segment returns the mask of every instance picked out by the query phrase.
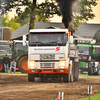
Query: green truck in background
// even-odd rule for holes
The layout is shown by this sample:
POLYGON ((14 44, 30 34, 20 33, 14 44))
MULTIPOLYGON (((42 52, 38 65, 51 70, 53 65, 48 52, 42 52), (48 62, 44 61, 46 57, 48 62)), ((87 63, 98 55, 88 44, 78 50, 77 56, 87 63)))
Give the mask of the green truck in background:
POLYGON ((79 56, 80 66, 80 70, 81 74, 87 74, 88 72, 88 65, 91 60, 88 58, 92 55, 90 53, 92 49, 92 45, 88 43, 83 43, 85 44, 81 43, 78 43, 79 51, 79 56))
POLYGON ((12 56, 12 43, 5 40, 1 40, 3 41, 0 41, 0 72, 4 72, 3 62, 3 58, 5 57, 6 53, 10 59, 11 62, 12 56))
MULTIPOLYGON (((5 40, 1 40, 0 43, 0 72, 4 72, 3 61, 4 56, 7 54, 10 59, 10 63, 13 59, 14 60, 17 62, 16 70, 18 70, 23 73, 27 73, 27 59, 29 59, 25 56, 27 56, 27 50, 28 52, 27 47, 28 49, 27 45, 25 46, 23 46, 23 41, 19 40, 17 40, 9 41, 9 42, 5 40)), ((9 62, 9 66, 10 68, 10 64, 9 62)))
MULTIPOLYGON (((27 59, 29 58, 26 57, 27 53, 28 50, 26 49, 28 48, 26 44, 26 46, 23 46, 22 36, 20 40, 19 37, 16 41, 16 39, 12 40, 12 29, 9 27, 0 27, 0 72, 4 72, 3 59, 3 57, 7 54, 10 59, 10 62, 13 60, 15 60, 17 63, 16 69, 23 73, 27 73, 27 59)), ((9 63, 9 68, 10 66, 10 65, 9 63)))
POLYGON ((91 62, 89 63, 88 70, 88 75, 100 75, 100 44, 93 44, 92 47, 91 55, 92 54, 90 58, 91 58, 91 62))
POLYGON ((93 44, 90 42, 93 40, 80 40, 78 41, 79 53, 80 67, 81 74, 95 75, 97 75, 95 74, 100 75, 100 63, 99 65, 100 61, 100 44, 95 43, 93 44))
POLYGON ((12 59, 14 59, 17 63, 16 69, 17 67, 19 71, 23 73, 27 73, 27 69, 28 71, 27 67, 28 59, 27 54, 28 56, 28 41, 26 41, 27 43, 26 42, 27 45, 25 46, 23 46, 23 41, 21 40, 13 40, 12 51, 12 59))

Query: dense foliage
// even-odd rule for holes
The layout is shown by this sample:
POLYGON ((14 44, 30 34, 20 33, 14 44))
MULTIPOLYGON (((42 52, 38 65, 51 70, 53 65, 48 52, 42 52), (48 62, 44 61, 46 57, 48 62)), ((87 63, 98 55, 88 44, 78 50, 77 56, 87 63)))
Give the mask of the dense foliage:
POLYGON ((13 18, 9 19, 9 15, 7 14, 4 15, 6 16, 2 16, 2 27, 8 26, 6 27, 11 27, 13 31, 19 28, 20 28, 20 23, 19 23, 16 21, 18 20, 13 18))
MULTIPOLYGON (((29 22, 31 16, 36 16, 34 15, 38 16, 39 14, 38 21, 42 22, 41 21, 47 22, 45 21, 49 21, 48 19, 52 17, 53 17, 54 14, 57 14, 58 16, 62 16, 61 15, 58 8, 56 1, 57 0, 50 0, 52 1, 46 0, 44 1, 46 2, 43 2, 40 4, 37 3, 37 0, 33 0, 33 4, 30 0, 0 0, 1 6, 0 5, 1 13, 3 14, 7 12, 7 11, 11 11, 12 8, 15 8, 19 18, 18 17, 18 22, 21 23, 22 23, 22 25, 26 23, 27 22, 29 22), (26 8, 24 12, 21 11, 21 6, 25 6, 26 8), (35 9, 40 9, 38 10, 35 9)), ((93 10, 92 8, 97 5, 97 1, 99 0, 79 0, 79 2, 75 4, 79 4, 74 8, 77 8, 77 6, 79 10, 78 12, 74 12, 73 19, 74 17, 73 21, 75 22, 73 22, 75 27, 78 27, 80 22, 81 20, 81 22, 85 22, 89 20, 90 19, 92 19, 96 16, 93 14, 93 10)), ((36 19, 37 18, 33 18, 33 20, 36 19)), ((31 21, 33 22, 35 21, 33 21, 31 21)))

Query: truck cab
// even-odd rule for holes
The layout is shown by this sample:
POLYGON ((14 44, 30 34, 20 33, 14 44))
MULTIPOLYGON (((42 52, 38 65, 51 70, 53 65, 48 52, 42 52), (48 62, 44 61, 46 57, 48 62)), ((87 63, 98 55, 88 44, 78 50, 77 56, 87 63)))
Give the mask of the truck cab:
POLYGON ((69 56, 70 50, 69 45, 70 47, 70 42, 68 40, 68 30, 64 29, 31 29, 29 33, 29 38, 28 55, 28 81, 30 82, 35 80, 35 77, 41 77, 41 81, 45 76, 60 77, 62 77, 65 82, 69 81, 70 79, 70 74, 72 75, 72 79, 74 75, 72 69, 73 71, 73 67, 69 67, 72 66, 72 62, 69 56))
POLYGON ((28 41, 26 41, 26 46, 23 46, 23 41, 21 40, 13 40, 12 54, 12 59, 14 59, 17 63, 17 67, 16 65, 17 70, 18 70, 23 73, 27 73, 27 69, 28 57, 28 41))
MULTIPOLYGON (((4 72, 3 61, 3 59, 5 56, 7 54, 11 62, 12 56, 12 44, 13 46, 12 42, 5 40, 0 40, 0 72, 4 72)), ((10 64, 9 63, 9 65, 10 65, 10 64)))
POLYGON ((79 39, 78 42, 79 52, 80 66, 81 74, 86 74, 91 75, 96 74, 100 75, 100 45, 96 43, 97 42, 93 39, 79 39))
POLYGON ((88 43, 83 43, 85 44, 78 44, 79 50, 79 55, 80 61, 79 59, 80 63, 80 66, 81 74, 87 74, 88 72, 89 61, 90 63, 91 61, 92 49, 92 45, 88 43))
POLYGON ((91 62, 89 64, 88 71, 88 75, 100 75, 100 44, 96 44, 98 43, 92 45, 92 49, 91 62))

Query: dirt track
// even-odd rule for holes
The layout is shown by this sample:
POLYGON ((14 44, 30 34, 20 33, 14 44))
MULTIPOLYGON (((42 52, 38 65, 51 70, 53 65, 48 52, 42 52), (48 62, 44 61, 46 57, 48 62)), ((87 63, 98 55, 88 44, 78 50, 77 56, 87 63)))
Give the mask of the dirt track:
POLYGON ((76 100, 83 97, 88 97, 87 92, 87 87, 90 85, 92 85, 93 89, 93 95, 100 92, 100 80, 99 78, 95 79, 87 78, 80 78, 78 82, 68 83, 49 83, 45 82, 43 83, 39 82, 38 78, 37 81, 32 83, 27 81, 27 75, 0 75, 0 100, 54 100, 53 98, 57 97, 59 91, 60 92, 64 92, 64 100, 76 100))

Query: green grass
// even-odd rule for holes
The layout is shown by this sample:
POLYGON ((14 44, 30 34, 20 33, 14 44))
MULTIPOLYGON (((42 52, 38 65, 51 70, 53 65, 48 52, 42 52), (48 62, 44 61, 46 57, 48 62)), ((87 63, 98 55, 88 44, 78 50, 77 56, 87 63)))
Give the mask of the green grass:
POLYGON ((83 78, 100 78, 100 75, 94 75, 88 76, 88 74, 82 74, 78 77, 83 78))
MULTIPOLYGON (((98 94, 97 94, 93 96, 90 97, 90 100, 100 100, 100 93, 98 94)), ((89 100, 89 96, 88 98, 78 99, 79 100, 89 100)))
POLYGON ((8 75, 10 75, 14 74, 12 75, 16 74, 23 75, 27 75, 27 73, 24 73, 24 74, 20 72, 14 72, 16 73, 12 72, 11 74, 9 69, 8 72, 9 73, 1 72, 0 73, 1 74, 8 75))
MULTIPOLYGON (((94 75, 88 76, 88 74, 82 74, 78 77, 83 78, 100 78, 100 75, 94 75)), ((100 93, 95 95, 90 97, 90 100, 100 100, 100 93)), ((89 100, 89 96, 88 98, 78 99, 79 100, 89 100)))

